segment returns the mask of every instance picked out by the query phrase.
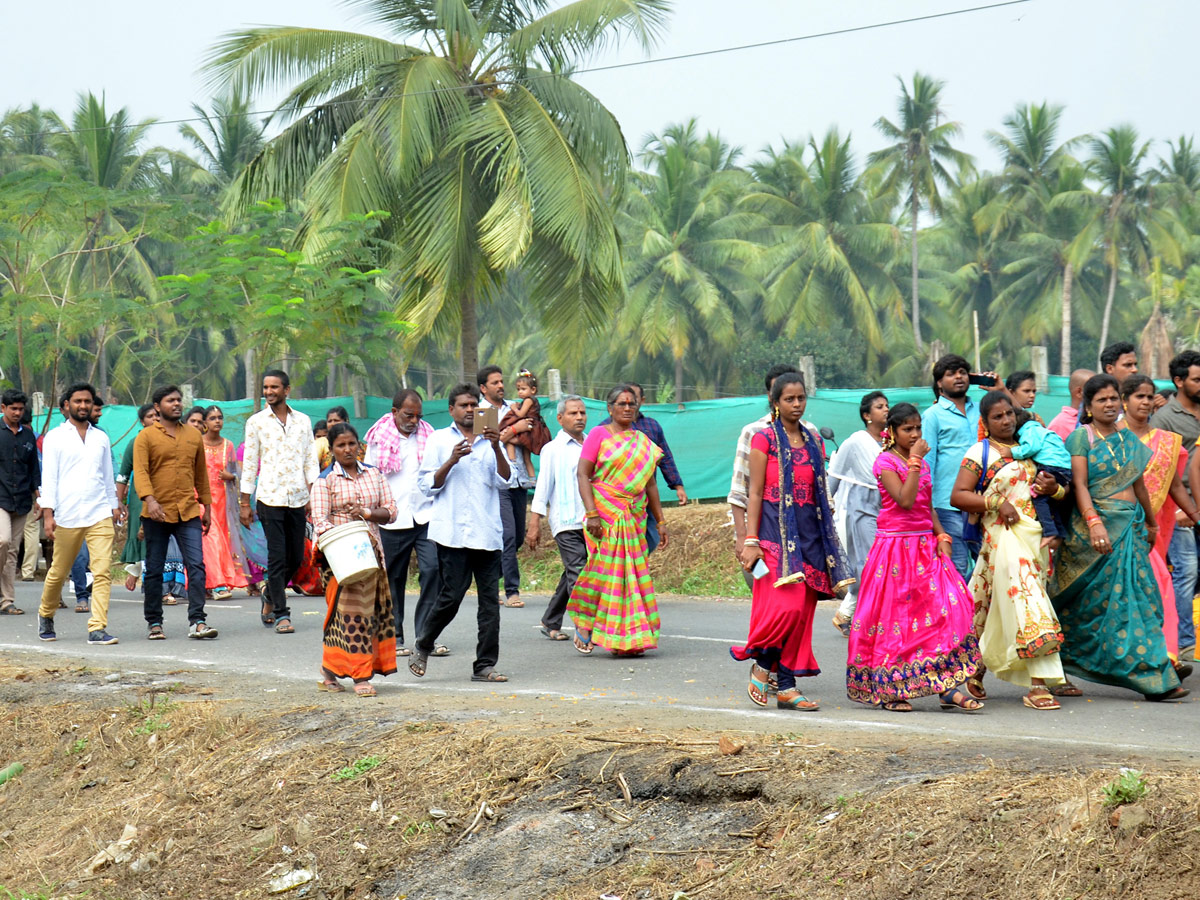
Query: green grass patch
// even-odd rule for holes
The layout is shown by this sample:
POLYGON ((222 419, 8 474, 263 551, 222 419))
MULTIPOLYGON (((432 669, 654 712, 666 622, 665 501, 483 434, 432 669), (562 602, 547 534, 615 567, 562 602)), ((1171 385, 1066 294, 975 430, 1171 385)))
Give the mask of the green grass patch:
POLYGON ((335 772, 330 776, 333 780, 341 782, 353 780, 381 765, 384 760, 380 757, 371 756, 360 759, 354 763, 335 772))

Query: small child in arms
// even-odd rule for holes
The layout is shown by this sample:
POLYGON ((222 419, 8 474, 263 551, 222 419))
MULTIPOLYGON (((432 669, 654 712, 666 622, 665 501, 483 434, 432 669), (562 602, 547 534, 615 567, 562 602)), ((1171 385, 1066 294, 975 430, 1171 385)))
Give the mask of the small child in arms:
POLYGON ((548 429, 542 419, 539 402, 537 398, 538 382, 536 376, 526 369, 521 369, 515 383, 519 402, 513 410, 506 414, 501 426, 513 426, 517 421, 527 420, 531 421, 531 428, 521 432, 513 437, 505 448, 510 461, 514 461, 519 448, 522 454, 526 472, 532 474, 533 470, 532 452, 539 452, 546 441, 541 439, 544 434, 548 439, 548 429))
POLYGON ((1046 472, 1054 477, 1058 487, 1053 496, 1040 495, 1034 488, 1032 495, 1034 508, 1043 530, 1042 546, 1059 547, 1067 533, 1061 501, 1065 498, 1072 479, 1071 458, 1062 438, 1037 422, 1027 410, 1016 409, 1018 443, 1011 449, 1014 459, 1031 459, 1039 472, 1046 472))

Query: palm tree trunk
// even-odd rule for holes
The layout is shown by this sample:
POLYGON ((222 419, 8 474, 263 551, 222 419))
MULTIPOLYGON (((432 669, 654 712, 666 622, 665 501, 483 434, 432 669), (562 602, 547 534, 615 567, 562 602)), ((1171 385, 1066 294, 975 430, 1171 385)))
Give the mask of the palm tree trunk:
POLYGON ((30 373, 25 361, 25 351, 23 339, 23 318, 18 315, 16 325, 18 366, 20 373, 20 383, 22 390, 28 394, 32 392, 32 384, 30 380, 30 373))
MULTIPOLYGON (((1100 353, 1108 344, 1108 340, 1111 314, 1114 301, 1118 272, 1116 262, 1110 266, 1110 276, 1105 307, 1103 315, 1099 346, 1100 353)), ((1102 370, 1098 358, 1098 372, 1102 370)))
POLYGON ((467 378, 473 377, 479 368, 478 351, 478 336, 477 305, 473 290, 468 290, 461 299, 461 321, 462 325, 461 360, 464 372, 462 377, 467 378))
POLYGON ((675 358, 675 401, 677 405, 682 405, 683 401, 683 360, 681 356, 675 358))
POLYGON ((247 348, 244 352, 243 358, 244 374, 244 387, 246 399, 254 399, 256 412, 258 408, 258 391, 256 391, 257 381, 255 370, 255 354, 253 348, 247 348))
POLYGON ((325 393, 325 397, 333 397, 336 393, 336 385, 337 367, 334 358, 331 356, 328 361, 327 366, 325 393))
POLYGON ((426 399, 433 398, 433 374, 432 363, 427 350, 425 364, 426 392, 426 399))
POLYGON ((918 231, 919 196, 914 182, 912 186, 911 203, 911 234, 910 249, 911 263, 912 319, 915 347, 918 354, 923 352, 924 347, 921 335, 919 293, 919 286, 918 231))
POLYGON ((1069 376, 1071 371, 1072 292, 1074 268, 1072 264, 1068 262, 1064 267, 1063 276, 1062 301, 1062 327, 1060 357, 1060 374, 1065 377, 1069 376))
POLYGON ((107 348, 107 327, 101 327, 98 338, 99 342, 98 353, 98 389, 103 399, 108 403, 109 389, 109 364, 107 348))

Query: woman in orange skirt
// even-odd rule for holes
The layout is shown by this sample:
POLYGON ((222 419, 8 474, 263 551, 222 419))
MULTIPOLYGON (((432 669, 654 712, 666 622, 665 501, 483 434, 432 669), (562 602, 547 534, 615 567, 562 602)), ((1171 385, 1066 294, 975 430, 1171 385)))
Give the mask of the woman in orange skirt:
POLYGON ((346 422, 331 427, 329 437, 333 461, 315 482, 311 496, 313 531, 317 537, 329 529, 356 521, 366 521, 379 568, 368 577, 343 586, 331 574, 326 587, 327 612, 323 632, 323 648, 320 689, 331 692, 343 691, 338 678, 352 678, 357 696, 374 698, 376 691, 370 680, 374 674, 389 675, 396 671, 396 639, 390 591, 383 566, 383 556, 377 526, 394 520, 397 510, 388 484, 377 468, 358 462, 359 440, 356 430, 346 422))

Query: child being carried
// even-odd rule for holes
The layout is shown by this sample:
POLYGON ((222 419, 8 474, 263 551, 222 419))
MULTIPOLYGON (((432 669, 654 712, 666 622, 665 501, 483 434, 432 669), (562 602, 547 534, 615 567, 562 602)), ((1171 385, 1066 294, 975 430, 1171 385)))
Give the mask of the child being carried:
POLYGON ((540 450, 550 441, 549 429, 542 418, 537 394, 538 384, 536 376, 526 369, 521 369, 515 381, 519 402, 515 407, 508 410, 499 424, 501 430, 507 427, 514 427, 514 436, 507 441, 506 451, 510 461, 515 461, 518 448, 521 450, 526 472, 532 477, 533 473, 532 454, 540 454, 540 450), (515 423, 528 420, 531 424, 528 429, 517 432, 515 423))
POLYGON ((1039 472, 1045 472, 1053 476, 1058 487, 1052 496, 1039 494, 1035 487, 1032 491, 1032 500, 1036 514, 1043 531, 1042 545, 1058 547, 1067 534, 1066 521, 1062 502, 1070 486, 1072 477, 1071 458, 1062 438, 1041 424, 1026 409, 1016 409, 1018 443, 1011 448, 1014 459, 1028 459, 1033 461, 1039 472))

